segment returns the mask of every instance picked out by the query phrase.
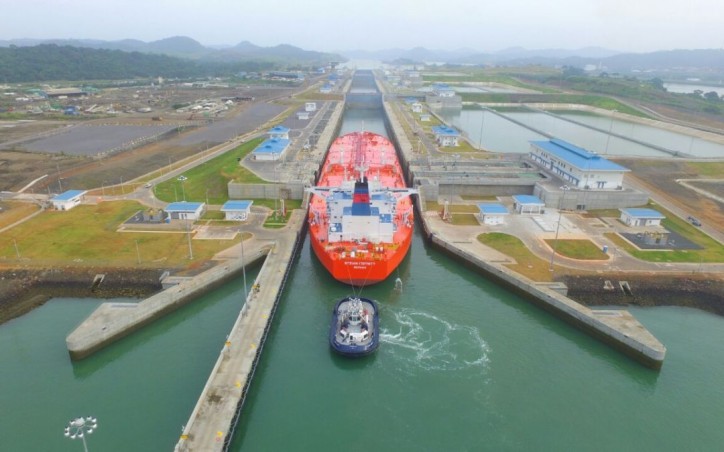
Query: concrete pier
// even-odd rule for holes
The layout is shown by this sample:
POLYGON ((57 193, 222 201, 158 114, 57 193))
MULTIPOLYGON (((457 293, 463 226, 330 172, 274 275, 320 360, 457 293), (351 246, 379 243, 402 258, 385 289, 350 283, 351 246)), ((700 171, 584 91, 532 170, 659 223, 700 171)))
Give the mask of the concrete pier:
POLYGON ((280 232, 262 267, 257 279, 258 289, 252 291, 220 351, 219 356, 199 399, 175 447, 175 451, 217 451, 226 450, 230 442, 275 312, 279 298, 293 260, 295 252, 301 242, 305 216, 303 211, 295 210, 285 231, 280 232))
POLYGON ((424 230, 432 244, 456 258, 472 264, 483 272, 509 287, 537 305, 637 360, 646 366, 657 369, 662 366, 666 353, 666 347, 626 310, 593 310, 569 298, 549 284, 535 282, 490 259, 489 254, 496 252, 481 244, 456 235, 455 226, 449 225, 440 219, 436 211, 421 215, 424 230))
POLYGON ((137 303, 126 303, 112 302, 104 303, 66 337, 66 344, 72 360, 82 359, 98 351, 186 304, 212 288, 217 286, 240 272, 243 266, 249 265, 267 255, 274 245, 268 241, 260 241, 252 239, 245 246, 245 259, 232 260, 222 265, 218 265, 192 278, 181 279, 178 283, 159 293, 137 303))
MULTIPOLYGON (((626 310, 593 310, 567 297, 564 290, 548 283, 537 283, 511 270, 501 263, 501 254, 473 240, 458 228, 443 221, 436 212, 425 212, 424 194, 419 194, 416 200, 418 213, 421 219, 425 234, 433 245, 458 259, 473 265, 482 272, 521 294, 534 303, 575 326, 632 357, 648 367, 657 369, 662 366, 666 353, 666 347, 659 341, 626 310)), ((403 167, 407 167, 412 152, 412 148, 392 106, 385 102, 385 112, 402 155, 403 167)))

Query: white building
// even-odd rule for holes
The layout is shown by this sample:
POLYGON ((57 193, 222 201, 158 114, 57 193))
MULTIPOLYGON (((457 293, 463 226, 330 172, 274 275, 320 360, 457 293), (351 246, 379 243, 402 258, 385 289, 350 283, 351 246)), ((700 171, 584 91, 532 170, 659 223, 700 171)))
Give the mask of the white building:
POLYGON ((268 131, 269 139, 280 139, 289 140, 289 133, 290 129, 286 127, 280 125, 274 127, 268 131))
POLYGON ((541 199, 536 196, 530 195, 513 195, 514 203, 514 209, 519 213, 523 214, 527 213, 532 214, 539 214, 544 212, 545 207, 545 203, 541 199))
POLYGON ((81 190, 70 190, 58 195, 51 199, 53 207, 57 210, 69 210, 78 205, 81 204, 87 191, 81 190))
POLYGON ((305 111, 310 112, 316 111, 317 107, 316 102, 306 102, 305 105, 305 111))
POLYGON ((632 227, 651 226, 660 226, 663 219, 665 219, 665 216, 659 212, 653 209, 643 208, 620 208, 621 213, 620 220, 627 225, 632 227))
POLYGON ((251 206, 254 202, 250 200, 243 200, 241 201, 228 201, 224 204, 220 210, 225 213, 225 220, 234 221, 246 221, 251 213, 251 206))
POLYGON ((171 219, 176 220, 190 220, 194 221, 200 219, 204 212, 206 207, 205 203, 181 201, 168 204, 165 209, 171 219))
POLYGON ((478 218, 483 224, 490 225, 499 225, 504 223, 504 217, 510 214, 504 205, 496 203, 479 203, 478 205, 479 211, 478 218))
POLYGON ((412 112, 417 113, 421 113, 422 111, 422 104, 418 102, 416 102, 411 105, 412 112))
POLYGON ((606 159, 595 153, 591 152, 559 139, 553 139, 549 141, 531 141, 531 150, 529 155, 533 162, 565 181, 567 185, 585 190, 622 190, 624 174, 630 170, 606 159))
POLYGON ((432 131, 438 144, 443 147, 454 147, 459 145, 459 141, 460 133, 453 128, 444 125, 432 127, 432 131))

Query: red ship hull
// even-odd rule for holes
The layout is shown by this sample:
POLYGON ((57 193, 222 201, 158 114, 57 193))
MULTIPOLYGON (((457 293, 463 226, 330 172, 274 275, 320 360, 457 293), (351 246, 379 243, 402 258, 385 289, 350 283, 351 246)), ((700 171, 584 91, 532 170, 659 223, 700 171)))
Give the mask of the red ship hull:
POLYGON ((313 191, 309 207, 309 227, 312 247, 319 260, 336 280, 356 286, 365 286, 383 281, 398 267, 410 248, 414 224, 412 202, 409 194, 413 191, 406 188, 401 168, 392 143, 384 137, 368 132, 357 132, 338 137, 332 145, 323 166, 318 186, 313 191))

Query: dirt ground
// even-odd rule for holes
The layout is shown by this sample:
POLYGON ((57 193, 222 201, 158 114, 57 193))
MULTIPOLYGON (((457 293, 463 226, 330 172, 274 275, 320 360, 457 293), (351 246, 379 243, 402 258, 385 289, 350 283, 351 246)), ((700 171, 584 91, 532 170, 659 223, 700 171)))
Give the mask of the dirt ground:
MULTIPOLYGON (((291 94, 290 89, 285 87, 253 87, 243 90, 242 94, 254 97, 254 101, 238 102, 219 115, 207 118, 201 113, 186 112, 178 113, 170 106, 181 103, 196 101, 200 98, 218 100, 222 97, 240 95, 239 89, 213 90, 180 90, 167 92, 162 96, 154 94, 153 113, 120 113, 116 116, 91 119, 44 120, 40 118, 36 121, 0 121, 0 178, 0 191, 17 191, 35 179, 48 175, 29 189, 31 193, 56 193, 66 188, 86 189, 117 184, 130 180, 204 150, 217 143, 195 142, 184 145, 184 138, 193 135, 194 131, 211 121, 233 118, 261 101, 291 94), (18 151, 13 147, 13 143, 49 135, 67 126, 75 124, 109 124, 153 125, 174 124, 186 127, 184 131, 169 138, 101 159, 61 154, 18 151)), ((118 91, 113 99, 117 106, 121 106, 135 95, 132 89, 122 93, 118 91)), ((89 104, 95 100, 85 100, 81 103, 89 104)), ((249 131, 239 129, 240 133, 249 131)))
MULTIPOLYGON (((701 177, 695 168, 685 162, 669 160, 663 161, 658 161, 630 159, 616 159, 618 163, 632 170, 632 174, 651 192, 675 205, 694 216, 704 223, 712 225, 724 225, 724 204, 690 189, 675 180, 680 179, 695 179, 701 177)), ((707 185, 707 189, 716 194, 721 190, 721 186, 711 186, 707 185)), ((724 172, 717 177, 724 178, 724 172)))

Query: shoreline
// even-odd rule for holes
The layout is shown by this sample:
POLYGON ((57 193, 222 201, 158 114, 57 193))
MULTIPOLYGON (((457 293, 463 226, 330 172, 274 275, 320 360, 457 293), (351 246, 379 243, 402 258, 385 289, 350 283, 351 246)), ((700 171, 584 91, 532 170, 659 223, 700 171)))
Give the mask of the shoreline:
MULTIPOLYGON (((104 299, 117 297, 144 298, 162 290, 160 278, 166 269, 144 269, 107 267, 97 268, 78 268, 68 267, 60 269, 37 269, 29 268, 0 270, 0 324, 21 316, 42 305, 52 298, 63 297, 104 299), (99 273, 105 275, 102 283, 94 287, 94 280, 99 273)), ((692 307, 724 317, 724 279, 690 274, 659 276, 651 275, 618 273, 605 276, 595 275, 565 275, 560 278, 568 287, 568 297, 588 307, 603 306, 639 306, 644 307, 667 306, 692 307), (626 294, 618 284, 625 281, 631 289, 631 294, 626 294), (604 289, 607 280, 611 282, 613 289, 604 289)))
POLYGON ((0 325, 8 321, 21 316, 42 305, 52 298, 63 297, 104 299, 117 297, 142 298, 162 290, 160 278, 165 269, 142 269, 103 267, 77 268, 67 267, 65 268, 47 269, 24 268, 0 270, 0 325), (99 274, 105 275, 102 282, 94 285, 94 281, 99 274))

